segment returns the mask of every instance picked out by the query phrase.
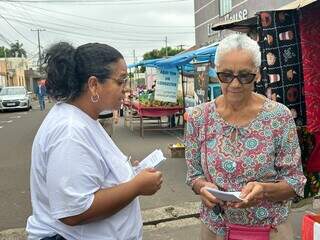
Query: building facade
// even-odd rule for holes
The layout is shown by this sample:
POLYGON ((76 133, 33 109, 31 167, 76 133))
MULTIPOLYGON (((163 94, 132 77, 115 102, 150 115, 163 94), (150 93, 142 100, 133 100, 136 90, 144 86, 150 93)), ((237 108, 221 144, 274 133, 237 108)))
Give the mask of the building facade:
POLYGON ((23 58, 0 58, 0 85, 3 86, 26 86, 26 81, 25 72, 28 68, 28 63, 27 59, 23 58))
POLYGON ((197 47, 201 47, 220 40, 231 31, 226 30, 220 31, 212 31, 211 28, 215 25, 222 22, 230 20, 242 20, 253 17, 256 13, 260 11, 277 9, 293 1, 294 0, 194 0, 195 28, 195 33, 196 43, 197 47))

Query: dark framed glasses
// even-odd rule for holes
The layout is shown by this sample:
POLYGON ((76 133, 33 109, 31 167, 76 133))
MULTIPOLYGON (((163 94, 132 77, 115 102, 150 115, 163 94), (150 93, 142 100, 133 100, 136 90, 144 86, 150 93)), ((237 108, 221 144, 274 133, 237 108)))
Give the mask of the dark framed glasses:
POLYGON ((238 79, 241 84, 248 84, 252 82, 255 78, 256 74, 252 73, 240 73, 237 75, 232 74, 234 73, 226 72, 217 72, 218 79, 223 83, 230 83, 236 78, 238 79))

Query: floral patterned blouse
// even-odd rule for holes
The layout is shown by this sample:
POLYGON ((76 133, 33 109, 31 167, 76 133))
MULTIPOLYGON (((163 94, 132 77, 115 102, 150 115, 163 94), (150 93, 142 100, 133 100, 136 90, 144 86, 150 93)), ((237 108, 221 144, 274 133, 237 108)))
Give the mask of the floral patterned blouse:
MULTIPOLYGON (((300 150, 294 121, 288 108, 279 103, 266 99, 260 112, 246 127, 240 127, 227 123, 215 110, 215 105, 214 101, 194 107, 187 124, 186 143, 187 182, 191 187, 196 179, 203 178, 216 184, 221 191, 240 191, 249 182, 255 181, 266 182, 284 180, 293 188, 297 195, 303 196, 304 187, 306 180, 303 174, 300 156, 300 150)), ((211 231, 219 235, 224 235, 226 221, 233 224, 256 225, 263 225, 270 224, 275 226, 286 221, 289 213, 289 201, 273 202, 264 199, 257 206, 245 209, 225 208, 224 221, 202 203, 200 211, 200 219, 211 231)))

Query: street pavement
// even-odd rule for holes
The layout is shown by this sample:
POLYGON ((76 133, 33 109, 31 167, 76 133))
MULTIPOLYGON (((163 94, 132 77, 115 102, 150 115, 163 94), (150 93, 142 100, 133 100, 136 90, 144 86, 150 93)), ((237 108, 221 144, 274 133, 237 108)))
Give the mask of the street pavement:
POLYGON ((46 112, 41 112, 38 108, 38 104, 33 101, 33 109, 29 111, 21 111, 0 113, 0 175, 0 230, 11 228, 22 227, 25 225, 26 218, 31 212, 31 208, 29 190, 29 174, 31 150, 32 142, 38 128, 46 112))
MULTIPOLYGON (((131 155, 133 160, 141 160, 155 149, 158 148, 162 150, 167 158, 165 164, 161 167, 164 177, 164 182, 160 191, 153 196, 144 197, 140 197, 142 212, 144 223, 144 240, 193 240, 198 239, 200 222, 197 218, 198 214, 199 200, 198 196, 194 195, 185 182, 185 177, 186 169, 185 160, 181 158, 171 158, 168 148, 168 144, 177 143, 182 136, 182 132, 170 132, 166 131, 154 132, 145 132, 144 138, 139 137, 139 130, 137 124, 132 132, 126 125, 122 119, 116 129, 113 138, 116 143, 125 154, 131 155)), ((0 222, 0 240, 19 240, 26 239, 24 229, 27 217, 31 214, 31 209, 29 187, 29 178, 30 158, 32 142, 37 130, 46 114, 48 110, 41 112, 38 107, 38 103, 33 103, 33 109, 28 112, 13 112, 0 114, 0 152, 1 156, 0 165, 0 211, 1 215, 0 222)), ((300 235, 301 217, 307 210, 312 210, 310 204, 301 209, 296 209, 293 224, 298 236, 300 235)))

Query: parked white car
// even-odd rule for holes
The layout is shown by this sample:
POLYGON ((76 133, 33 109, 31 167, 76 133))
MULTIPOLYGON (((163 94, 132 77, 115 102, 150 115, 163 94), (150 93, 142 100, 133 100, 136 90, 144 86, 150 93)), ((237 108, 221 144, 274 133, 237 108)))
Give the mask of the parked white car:
POLYGON ((26 91, 25 87, 21 86, 17 86, 13 87, 3 87, 1 91, 0 92, 0 111, 12 109, 21 109, 30 110, 31 108, 31 98, 30 94, 26 91))

